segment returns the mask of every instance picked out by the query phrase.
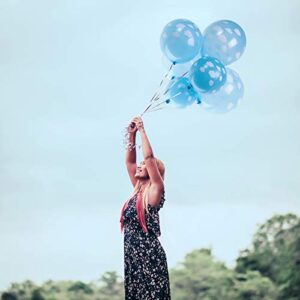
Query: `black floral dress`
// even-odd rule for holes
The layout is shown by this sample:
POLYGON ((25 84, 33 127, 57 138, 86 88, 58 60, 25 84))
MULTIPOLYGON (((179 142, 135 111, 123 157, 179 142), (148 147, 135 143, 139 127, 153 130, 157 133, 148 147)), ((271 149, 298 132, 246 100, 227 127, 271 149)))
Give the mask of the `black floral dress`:
POLYGON ((159 215, 159 211, 163 206, 165 199, 165 191, 163 193, 158 207, 154 207, 148 204, 149 213, 145 213, 145 221, 148 229, 148 233, 143 231, 139 223, 136 208, 137 194, 130 199, 127 207, 124 212, 124 274, 125 300, 148 300, 152 299, 161 300, 171 300, 168 267, 166 254, 158 238, 161 234, 160 230, 159 215))

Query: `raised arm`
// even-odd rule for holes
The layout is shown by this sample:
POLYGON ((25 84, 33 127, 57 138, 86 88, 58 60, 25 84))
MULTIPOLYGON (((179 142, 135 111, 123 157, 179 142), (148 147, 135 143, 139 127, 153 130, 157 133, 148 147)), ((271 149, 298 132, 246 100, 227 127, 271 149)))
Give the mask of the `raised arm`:
MULTIPOLYGON (((125 160, 126 166, 132 185, 135 187, 137 180, 135 177, 136 170, 137 166, 136 163, 136 148, 134 147, 128 147, 128 148, 126 151, 125 160)), ((134 127, 130 127, 129 125, 128 130, 129 137, 128 142, 133 146, 135 146, 136 142, 136 134, 137 130, 136 126, 134 127)))
POLYGON ((149 175, 152 187, 152 188, 156 188, 157 190, 161 192, 163 190, 164 186, 163 180, 158 169, 158 168, 155 157, 154 156, 152 148, 145 130, 143 124, 142 118, 138 118, 137 127, 140 133, 141 137, 142 144, 142 148, 144 159, 145 164, 149 175))

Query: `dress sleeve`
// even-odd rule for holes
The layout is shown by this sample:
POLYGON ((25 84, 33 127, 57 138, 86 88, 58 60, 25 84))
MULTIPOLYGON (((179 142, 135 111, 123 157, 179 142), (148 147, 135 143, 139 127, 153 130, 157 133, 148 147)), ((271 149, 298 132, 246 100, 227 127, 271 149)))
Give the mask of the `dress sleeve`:
POLYGON ((165 191, 163 191, 158 207, 155 207, 151 206, 148 202, 148 209, 149 213, 147 215, 146 213, 147 227, 150 232, 151 231, 158 237, 161 235, 160 228, 159 213, 158 213, 161 208, 163 207, 165 200, 165 191))

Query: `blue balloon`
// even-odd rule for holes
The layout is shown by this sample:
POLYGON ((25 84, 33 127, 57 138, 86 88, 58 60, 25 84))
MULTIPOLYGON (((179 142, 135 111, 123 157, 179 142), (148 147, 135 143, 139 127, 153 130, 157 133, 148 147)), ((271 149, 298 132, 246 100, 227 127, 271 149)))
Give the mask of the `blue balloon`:
POLYGON ((206 55, 214 57, 220 60, 224 65, 228 65, 240 58, 244 52, 246 45, 246 36, 244 30, 236 23, 232 21, 228 20, 220 20, 213 23, 206 28, 203 35, 203 46, 201 51, 202 55, 206 55))
POLYGON ((201 50, 203 39, 202 35, 198 27, 194 23, 189 20, 185 19, 175 19, 167 24, 164 28, 160 38, 160 42, 161 50, 170 61, 174 63, 184 63, 192 59, 199 54, 201 50))
POLYGON ((189 78, 192 85, 197 92, 204 93, 212 93, 217 92, 226 81, 226 70, 223 64, 217 59, 213 57, 205 56, 195 62, 192 66, 189 73, 189 78))
POLYGON ((220 113, 224 113, 228 112, 237 107, 244 94, 244 86, 238 73, 231 69, 227 67, 227 78, 225 84, 221 87, 219 91, 213 94, 207 94, 203 95, 202 100, 202 107, 206 110, 211 112, 220 113))
POLYGON ((172 69, 172 73, 175 77, 179 77, 186 76, 189 72, 190 69, 194 62, 198 60, 201 56, 201 55, 200 51, 199 54, 191 60, 185 63, 177 64, 174 65, 172 69))
POLYGON ((168 93, 167 94, 168 98, 166 101, 166 103, 177 108, 183 108, 188 106, 194 103, 198 103, 197 104, 201 103, 200 97, 201 96, 196 93, 188 79, 186 77, 183 77, 179 78, 175 78, 173 82, 170 82, 168 89, 169 89, 168 93))

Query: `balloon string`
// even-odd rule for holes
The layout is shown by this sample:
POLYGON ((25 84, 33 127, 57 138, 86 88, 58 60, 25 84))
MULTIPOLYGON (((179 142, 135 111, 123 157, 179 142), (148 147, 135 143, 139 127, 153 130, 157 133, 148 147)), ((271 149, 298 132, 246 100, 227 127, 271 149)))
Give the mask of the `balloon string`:
MULTIPOLYGON (((162 95, 158 95, 161 96, 166 95, 174 85, 176 82, 174 79, 176 78, 174 77, 175 78, 171 78, 171 81, 170 79, 169 83, 171 82, 173 83, 169 86, 166 86, 167 89, 164 91, 162 95)), ((189 71, 187 71, 180 76, 181 77, 183 77, 189 73, 189 71)), ((158 96, 157 101, 159 98, 158 96)))
POLYGON ((178 93, 168 98, 168 99, 161 102, 152 107, 149 111, 148 109, 149 113, 151 110, 152 112, 154 108, 155 110, 155 108, 161 106, 164 102, 165 104, 167 100, 170 100, 176 97, 182 93, 180 92, 178 92, 178 93))
POLYGON ((161 102, 150 108, 152 109, 148 110, 150 111, 155 108, 166 102, 166 100, 165 100, 161 102))
MULTIPOLYGON (((174 84, 177 82, 172 79, 171 81, 173 81, 171 85, 167 88, 163 94, 164 95, 166 95, 174 85, 174 84)), ((187 71, 180 76, 181 77, 183 77, 189 73, 189 71, 187 71)))
POLYGON ((164 76, 160 83, 158 90, 156 92, 152 98, 151 101, 153 101, 153 99, 160 95, 162 86, 163 86, 163 82, 164 84, 167 77, 168 77, 175 64, 175 62, 173 62, 170 66, 167 72, 164 76))
MULTIPOLYGON (((163 101, 153 107, 152 108, 153 103, 161 98, 161 96, 165 96, 175 84, 175 79, 174 75, 171 79, 169 79, 168 83, 172 82, 170 86, 166 86, 163 88, 166 88, 164 92, 162 89, 163 84, 170 73, 175 63, 172 63, 168 71, 163 78, 160 83, 160 86, 158 90, 153 96, 150 101, 150 103, 142 113, 141 116, 147 112, 154 111, 153 108, 157 107, 167 101, 163 101)), ((179 77, 183 77, 187 75, 190 71, 191 70, 189 70, 185 72, 179 77)), ((178 93, 173 96, 170 99, 175 97, 181 93, 178 93)))
MULTIPOLYGON (((173 62, 170 66, 167 72, 162 79, 159 86, 158 90, 154 94, 151 99, 150 102, 144 111, 141 113, 140 117, 142 117, 148 110, 149 112, 150 107, 152 106, 152 102, 155 101, 159 100, 161 95, 161 91, 163 84, 168 77, 172 69, 175 64, 175 62, 173 62)), ((128 138, 126 134, 125 137, 124 141, 127 141, 128 138)), ((142 145, 139 145, 139 149, 141 146, 142 145)), ((161 109, 163 108, 159 108, 157 110, 161 109)), ((169 81, 167 82, 170 82, 170 78, 169 81)))
MULTIPOLYGON (((170 66, 167 72, 164 76, 161 81, 158 89, 154 94, 150 100, 150 106, 149 104, 143 112, 142 112, 141 116, 146 113, 151 106, 152 104, 152 102, 156 101, 160 98, 161 94, 161 90, 163 86, 163 85, 168 77, 172 69, 175 64, 175 62, 173 62, 170 66)), ((169 78, 169 80, 168 83, 170 80, 169 78)))
POLYGON ((160 108, 149 110, 148 113, 152 112, 163 109, 163 107, 160 107, 160 108))
POLYGON ((166 73, 160 84, 161 87, 162 85, 162 84, 167 77, 169 75, 175 64, 175 62, 173 62, 169 68, 168 72, 166 73))

